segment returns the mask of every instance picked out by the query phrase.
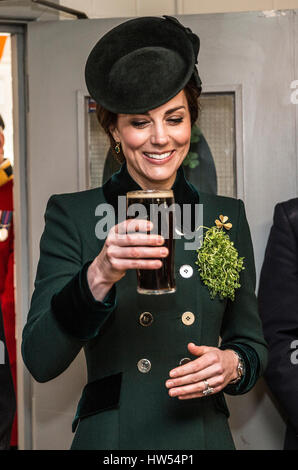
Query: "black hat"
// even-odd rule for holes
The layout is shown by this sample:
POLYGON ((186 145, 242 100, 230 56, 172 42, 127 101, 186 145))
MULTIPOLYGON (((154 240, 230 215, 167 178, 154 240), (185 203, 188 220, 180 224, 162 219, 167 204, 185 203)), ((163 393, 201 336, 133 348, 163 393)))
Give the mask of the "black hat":
POLYGON ((102 37, 93 48, 87 60, 85 71, 85 77, 88 90, 92 98, 109 111, 128 114, 145 112, 160 106, 171 99, 182 90, 192 76, 197 87, 201 92, 201 82, 195 65, 200 46, 200 39, 190 29, 185 27, 174 17, 164 16, 164 18, 156 17, 141 17, 127 21, 114 28, 102 37))

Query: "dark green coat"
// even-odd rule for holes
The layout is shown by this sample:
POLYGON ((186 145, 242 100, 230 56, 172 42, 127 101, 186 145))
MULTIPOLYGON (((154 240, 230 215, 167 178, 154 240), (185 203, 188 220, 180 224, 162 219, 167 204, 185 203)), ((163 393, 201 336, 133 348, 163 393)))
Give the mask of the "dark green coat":
POLYGON ((84 389, 73 425, 75 433, 72 449, 229 449, 234 447, 228 424, 228 412, 223 393, 185 401, 169 397, 165 384, 170 370, 177 366, 182 358, 190 356, 186 344, 193 342, 198 345, 217 346, 222 337, 221 348, 233 348, 241 354, 246 364, 246 374, 239 384, 226 386, 225 392, 232 394, 245 393, 252 387, 265 367, 267 352, 258 314, 255 293, 255 272, 252 246, 243 203, 239 200, 200 193, 184 179, 183 169, 179 169, 174 186, 175 201, 179 203, 204 203, 204 225, 211 227, 220 214, 227 215, 233 226, 229 234, 241 256, 245 257, 245 269, 241 274, 241 287, 236 294, 235 301, 211 299, 208 289, 202 284, 195 264, 196 252, 184 250, 184 238, 176 240, 176 253, 175 257, 177 292, 173 294, 154 296, 136 294, 136 273, 131 270, 113 287, 103 302, 96 302, 88 287, 86 275, 88 266, 101 250, 104 241, 96 238, 94 229, 97 221, 95 210, 99 203, 108 202, 114 205, 118 196, 138 187, 130 177, 125 166, 102 187, 78 193, 51 196, 46 211, 46 225, 41 241, 41 253, 28 320, 23 333, 22 351, 25 364, 37 381, 44 382, 52 379, 64 371, 83 347, 85 352, 88 372, 88 384, 84 389), (144 311, 151 312, 154 318, 152 325, 145 327, 140 324, 139 316, 144 311), (196 317, 194 323, 188 327, 180 320, 184 311, 192 311, 196 317), (136 364, 143 358, 151 360, 151 371, 141 374, 136 364), (188 278, 181 277, 179 269, 183 265, 192 265, 193 275, 188 278))

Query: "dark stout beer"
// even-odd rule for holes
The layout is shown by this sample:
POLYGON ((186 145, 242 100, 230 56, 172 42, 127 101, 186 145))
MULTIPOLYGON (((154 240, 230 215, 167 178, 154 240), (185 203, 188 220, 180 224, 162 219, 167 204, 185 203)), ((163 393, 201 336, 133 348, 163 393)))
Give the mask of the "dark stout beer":
POLYGON ((150 220, 154 225, 152 231, 146 233, 152 233, 162 235, 165 239, 164 246, 168 248, 169 252, 168 257, 161 258, 162 264, 162 268, 153 270, 147 269, 137 270, 137 282, 138 280, 137 292, 144 294, 156 294, 171 293, 176 291, 175 278, 175 267, 174 263, 175 251, 175 241, 173 236, 174 226, 174 195, 172 190, 143 190, 127 192, 127 218, 138 218, 150 220))

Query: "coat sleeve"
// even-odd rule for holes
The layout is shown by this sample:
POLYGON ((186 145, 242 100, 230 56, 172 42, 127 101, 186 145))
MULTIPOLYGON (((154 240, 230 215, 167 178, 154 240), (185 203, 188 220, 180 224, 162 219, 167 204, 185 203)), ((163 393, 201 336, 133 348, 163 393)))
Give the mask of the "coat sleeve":
POLYGON ((35 379, 40 382, 44 382, 56 377, 68 367, 88 340, 96 336, 115 307, 115 287, 111 290, 102 302, 96 301, 89 290, 86 273, 91 260, 83 265, 81 257, 81 241, 75 223, 70 216, 63 198, 55 195, 50 198, 47 205, 45 217, 45 228, 40 241, 40 258, 38 264, 34 290, 27 321, 23 331, 22 348, 23 359, 27 367, 35 379))
POLYGON ((297 405, 298 383, 297 354, 295 350, 298 346, 297 342, 298 334, 298 264, 297 241, 283 203, 278 203, 275 208, 273 225, 270 232, 261 273, 259 292, 259 305, 265 336, 269 346, 269 359, 265 377, 269 386, 283 408, 295 430, 298 434, 298 409, 297 405))
POLYGON ((248 392, 255 384, 259 376, 263 373, 267 363, 267 345, 263 333, 262 326, 258 310, 257 300, 255 292, 256 280, 254 257, 252 242, 243 202, 239 199, 239 211, 237 233, 235 244, 240 257, 244 257, 244 264, 245 268, 240 274, 240 283, 241 287, 236 290, 234 301, 228 300, 221 331, 221 349, 233 349, 241 355, 244 360, 246 372, 242 380, 235 384, 228 385, 224 391, 229 394, 242 394, 248 392))

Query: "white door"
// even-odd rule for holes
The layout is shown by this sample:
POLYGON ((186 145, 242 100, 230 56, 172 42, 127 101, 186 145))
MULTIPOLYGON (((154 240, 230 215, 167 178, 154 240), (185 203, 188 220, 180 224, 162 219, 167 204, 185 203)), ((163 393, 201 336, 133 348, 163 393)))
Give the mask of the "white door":
MULTIPOLYGON (((234 92, 235 99, 237 197, 244 199, 253 239, 258 274, 261 266, 275 203, 297 195, 297 169, 295 116, 297 108, 291 102, 291 82, 295 79, 294 32, 297 28, 295 12, 291 10, 284 15, 267 18, 261 13, 217 14, 182 16, 177 18, 201 37, 199 69, 203 84, 203 92, 234 92)), ((43 217, 47 200, 51 194, 84 190, 85 154, 82 117, 84 113, 81 105, 87 92, 84 80, 84 66, 88 54, 101 35, 123 21, 122 19, 101 19, 32 23, 28 24, 28 53, 29 99, 28 130, 29 143, 27 169, 28 177, 29 242, 31 247, 30 272, 32 290, 39 254, 39 242, 44 224, 43 217)), ((40 384, 33 381, 32 387, 33 449, 68 449, 72 440, 71 423, 86 376, 84 359, 82 353, 66 372, 51 382, 40 384)), ((237 449, 273 449, 282 448, 284 425, 261 380, 248 395, 228 398, 231 410, 231 425, 237 449)))

